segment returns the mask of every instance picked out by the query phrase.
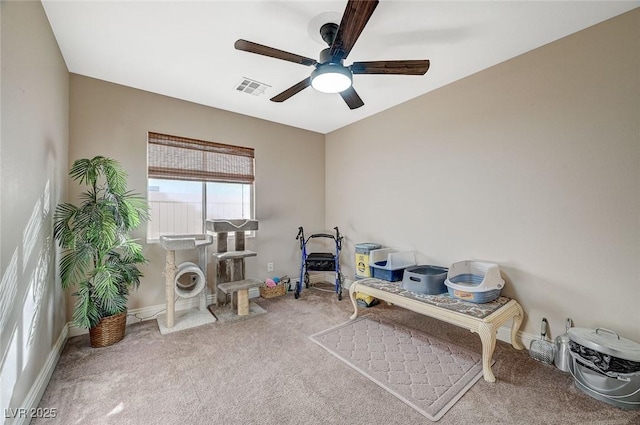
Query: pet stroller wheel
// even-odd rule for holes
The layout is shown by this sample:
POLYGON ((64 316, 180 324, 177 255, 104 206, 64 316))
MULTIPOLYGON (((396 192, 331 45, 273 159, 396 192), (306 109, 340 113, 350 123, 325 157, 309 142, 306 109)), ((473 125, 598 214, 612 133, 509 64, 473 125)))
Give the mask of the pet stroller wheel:
POLYGON ((308 272, 305 272, 304 277, 304 281, 306 289, 307 288, 309 288, 310 279, 309 276, 308 272))
POLYGON ((299 291, 297 289, 294 293, 295 300, 296 299, 298 299, 300 295, 299 291))
POLYGON ((342 299, 342 292, 341 290, 338 294, 338 300, 341 301, 342 299))

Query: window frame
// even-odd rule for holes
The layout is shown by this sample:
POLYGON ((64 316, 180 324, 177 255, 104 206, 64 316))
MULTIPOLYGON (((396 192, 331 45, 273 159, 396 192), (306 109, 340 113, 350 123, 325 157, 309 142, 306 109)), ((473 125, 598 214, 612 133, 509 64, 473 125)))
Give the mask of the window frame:
MULTIPOLYGON (((173 181, 186 181, 201 184, 201 234, 207 234, 206 225, 208 210, 207 206, 208 196, 207 183, 214 183, 247 185, 249 189, 249 219, 255 219, 255 150, 250 148, 181 137, 152 132, 148 132, 147 139, 147 202, 149 202, 149 183, 150 179, 173 181), (163 171, 163 175, 151 175, 150 168, 150 145, 160 144, 157 140, 166 140, 208 147, 201 152, 210 152, 209 148, 222 151, 218 153, 222 156, 233 156, 235 152, 240 152, 239 156, 251 158, 250 175, 243 174, 235 181, 233 175, 225 173, 223 178, 210 177, 206 179, 199 179, 200 175, 204 175, 204 171, 197 170, 193 173, 188 174, 186 178, 181 174, 170 176, 163 171), (156 142, 152 142, 152 137, 157 138, 156 142)), ((159 238, 150 238, 150 220, 145 229, 146 242, 150 244, 159 243, 159 238)), ((255 231, 245 231, 246 237, 255 237, 255 231)), ((187 147, 187 149, 198 151, 200 149, 187 147)), ((233 239, 236 235, 232 232, 229 236, 233 239)), ((245 218, 243 217, 229 217, 229 219, 245 218)), ((215 239, 215 234, 211 234, 215 239)))

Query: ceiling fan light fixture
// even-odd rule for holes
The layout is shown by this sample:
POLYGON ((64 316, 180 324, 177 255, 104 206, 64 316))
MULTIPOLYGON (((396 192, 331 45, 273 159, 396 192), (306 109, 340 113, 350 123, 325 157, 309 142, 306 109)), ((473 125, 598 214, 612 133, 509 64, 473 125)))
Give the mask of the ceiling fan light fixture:
POLYGON ((351 87, 352 83, 352 75, 349 69, 339 64, 329 63, 318 65, 311 75, 311 86, 318 91, 325 93, 339 93, 351 87))

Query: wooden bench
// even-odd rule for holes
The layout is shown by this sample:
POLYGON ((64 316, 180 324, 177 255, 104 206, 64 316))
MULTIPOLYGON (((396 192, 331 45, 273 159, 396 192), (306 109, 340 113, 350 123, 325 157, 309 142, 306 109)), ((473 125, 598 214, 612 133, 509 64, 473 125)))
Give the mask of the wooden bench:
POLYGON ((249 298, 248 291, 252 288, 262 286, 262 281, 252 279, 243 280, 223 283, 217 285, 217 289, 218 289, 225 294, 231 296, 232 306, 233 308, 234 302, 233 292, 237 292, 237 314, 240 316, 245 316, 249 314, 249 298))
POLYGON ((512 319, 511 338, 511 345, 519 351, 525 347, 516 340, 517 333, 523 320, 523 311, 517 300, 501 297, 492 304, 477 304, 453 299, 445 295, 431 296, 412 293, 402 289, 399 282, 389 282, 371 278, 356 281, 351 284, 349 292, 354 309, 351 319, 355 319, 358 315, 358 304, 356 300, 356 293, 364 294, 430 317, 467 329, 479 335, 482 343, 482 354, 483 374, 484 380, 494 383, 496 379, 491 369, 492 357, 495 349, 497 329, 508 321, 512 319), (457 311, 447 306, 447 299, 461 308, 457 311))

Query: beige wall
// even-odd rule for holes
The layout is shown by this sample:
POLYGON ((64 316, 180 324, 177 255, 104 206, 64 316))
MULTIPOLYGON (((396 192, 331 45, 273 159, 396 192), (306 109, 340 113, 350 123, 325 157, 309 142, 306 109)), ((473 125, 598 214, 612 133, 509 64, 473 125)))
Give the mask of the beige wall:
POLYGON ((40 2, 13 2, 1 1, 1 46, 2 74, 1 79, 0 214, 0 388, 1 422, 12 423, 12 419, 6 419, 4 408, 37 407, 24 405, 27 396, 37 403, 40 395, 29 393, 51 354, 55 355, 54 346, 66 325, 65 300, 56 275, 57 251, 52 236, 52 214, 56 204, 66 199, 67 193, 68 99, 69 75, 40 2))
MULTIPOLYGON (((256 160, 256 215, 259 222, 259 230, 255 239, 248 240, 247 248, 258 252, 257 258, 246 259, 247 277, 265 278, 271 275, 297 275, 300 261, 300 253, 295 237, 299 224, 318 232, 324 224, 324 136, 319 134, 134 89, 73 74, 71 74, 70 109, 71 116, 69 161, 98 154, 108 156, 120 161, 129 173, 129 189, 146 194, 147 179, 146 146, 147 131, 151 131, 254 148, 256 160), (267 273, 267 262, 275 262, 275 273, 267 273)), ((129 308, 133 309, 163 304, 165 300, 163 269, 165 261, 165 251, 157 244, 144 245, 144 252, 150 263, 142 268, 145 275, 140 288, 130 299, 129 308)), ((179 253, 177 261, 197 261, 197 253, 179 253)), ((70 187, 72 200, 81 189, 73 183, 70 187)), ((146 241, 145 230, 134 235, 146 241)), ((256 101, 268 102, 267 98, 257 98, 256 101)))
POLYGON ((326 224, 341 226, 349 241, 343 258, 346 272, 353 275, 353 243, 373 241, 399 249, 416 250, 420 263, 447 265, 459 260, 478 259, 498 262, 508 282, 504 294, 519 299, 527 315, 525 333, 538 334, 541 317, 547 316, 556 336, 563 328, 564 318, 571 316, 580 327, 607 327, 640 342, 640 89, 640 8, 631 12, 538 49, 332 133, 326 136, 326 224))

